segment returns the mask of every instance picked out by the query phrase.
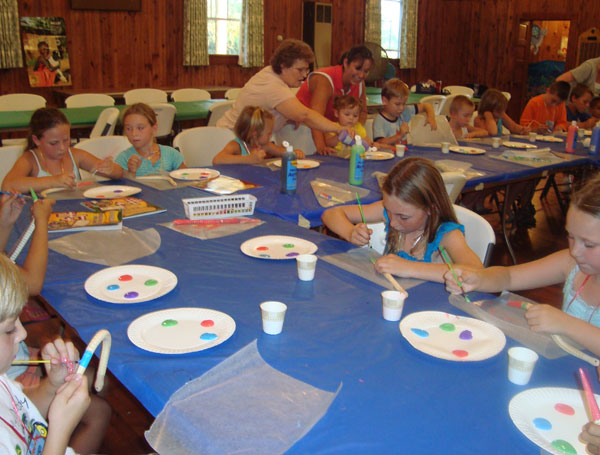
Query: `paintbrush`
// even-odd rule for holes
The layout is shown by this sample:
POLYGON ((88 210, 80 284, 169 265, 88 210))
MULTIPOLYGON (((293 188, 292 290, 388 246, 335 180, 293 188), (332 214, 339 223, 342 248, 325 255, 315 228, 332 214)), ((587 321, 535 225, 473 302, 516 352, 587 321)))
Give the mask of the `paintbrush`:
POLYGON ((585 396, 590 412, 592 416, 592 421, 597 424, 600 424, 600 410, 597 403, 591 387, 589 378, 586 370, 579 368, 579 371, 584 391, 585 396))
MULTIPOLYGON (((355 192, 356 198, 361 215, 362 220, 363 224, 367 225, 366 221, 362 207, 361 201, 359 196, 357 192, 355 192)), ((370 239, 369 237, 369 241, 368 245, 369 249, 372 249, 370 239)))
POLYGON ((441 245, 438 249, 444 261, 448 267, 454 278, 457 284, 460 288, 462 292, 463 296, 467 302, 472 303, 472 302, 468 296, 465 292, 463 288, 463 286, 454 270, 445 250, 441 245))
POLYGON ((15 360, 11 363, 14 365, 34 364, 46 364, 52 362, 49 360, 15 360))
MULTIPOLYGON (((385 272, 381 274, 392 284, 392 285, 396 290, 405 294, 405 295, 409 295, 406 291, 390 273, 385 272)), ((374 265, 376 261, 376 259, 371 257, 370 260, 374 265)))
POLYGON ((32 199, 32 197, 31 196, 19 194, 11 192, 5 191, 0 191, 0 194, 13 195, 22 198, 28 199, 32 199))

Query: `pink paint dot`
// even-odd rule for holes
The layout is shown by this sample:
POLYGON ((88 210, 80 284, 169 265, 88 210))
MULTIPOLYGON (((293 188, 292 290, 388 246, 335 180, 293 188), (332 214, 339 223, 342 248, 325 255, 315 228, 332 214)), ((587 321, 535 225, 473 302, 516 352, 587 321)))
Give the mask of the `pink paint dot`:
POLYGON ((567 415, 573 416, 575 413, 574 409, 570 406, 566 404, 562 403, 557 403, 554 407, 557 412, 567 415))
POLYGON ((125 275, 121 275, 118 279, 120 281, 130 281, 134 278, 130 275, 126 274, 125 275))
POLYGON ((212 320, 204 320, 201 322, 201 326, 206 327, 213 327, 214 325, 214 321, 212 320))
POLYGON ((467 351, 456 349, 458 350, 453 350, 452 352, 456 357, 463 358, 468 356, 469 355, 467 351))
POLYGON ((256 248, 258 252, 259 251, 267 251, 269 248, 265 246, 261 246, 256 248))
POLYGON ((102 195, 98 195, 95 197, 100 198, 104 198, 107 196, 102 195))

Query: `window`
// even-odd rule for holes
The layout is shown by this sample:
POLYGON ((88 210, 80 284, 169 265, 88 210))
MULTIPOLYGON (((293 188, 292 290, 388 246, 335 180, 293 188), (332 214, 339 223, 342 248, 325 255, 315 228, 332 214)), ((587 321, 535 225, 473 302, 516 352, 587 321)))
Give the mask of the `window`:
POLYGON ((389 58, 400 58, 400 31, 402 19, 402 15, 401 0, 381 0, 381 45, 386 51, 389 58))
POLYGON ((242 7, 242 0, 208 0, 207 18, 208 38, 208 54, 237 55, 239 52, 239 46, 240 26, 242 7))

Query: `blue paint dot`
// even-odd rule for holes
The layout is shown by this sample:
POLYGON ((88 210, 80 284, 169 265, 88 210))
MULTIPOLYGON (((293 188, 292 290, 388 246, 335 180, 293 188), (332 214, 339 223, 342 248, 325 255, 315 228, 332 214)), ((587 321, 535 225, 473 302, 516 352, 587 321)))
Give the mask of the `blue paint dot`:
POLYGON ((411 331, 415 334, 420 337, 425 338, 429 336, 429 333, 425 330, 414 328, 412 328, 411 331))
POLYGON ((112 284, 107 286, 107 290, 111 291, 118 290, 120 288, 119 285, 115 284, 112 284))
POLYGON ((218 336, 216 334, 206 332, 208 333, 203 333, 200 337, 200 339, 207 341, 210 341, 216 339, 218 336))
POLYGON ((543 418, 534 418, 533 423, 537 429, 545 431, 552 429, 552 425, 547 419, 543 418))

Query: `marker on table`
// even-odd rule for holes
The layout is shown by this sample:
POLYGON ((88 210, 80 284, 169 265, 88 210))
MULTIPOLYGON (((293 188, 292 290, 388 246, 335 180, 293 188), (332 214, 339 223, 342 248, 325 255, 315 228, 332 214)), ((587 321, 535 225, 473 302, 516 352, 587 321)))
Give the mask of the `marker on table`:
POLYGON ((472 303, 472 302, 464 290, 462 284, 458 278, 455 271, 454 270, 445 250, 442 246, 439 246, 439 251, 444 261, 448 267, 456 281, 457 284, 460 288, 466 301, 470 303, 472 303))
POLYGON ((320 194, 319 192, 319 197, 336 202, 341 203, 342 203, 346 202, 331 195, 321 192, 320 194))
POLYGON ((597 403, 593 393, 587 371, 582 368, 579 368, 579 371, 587 403, 594 423, 600 424, 600 410, 597 403))
POLYGON ((11 192, 5 191, 0 191, 0 194, 13 195, 22 198, 31 199, 31 196, 24 195, 11 192))

